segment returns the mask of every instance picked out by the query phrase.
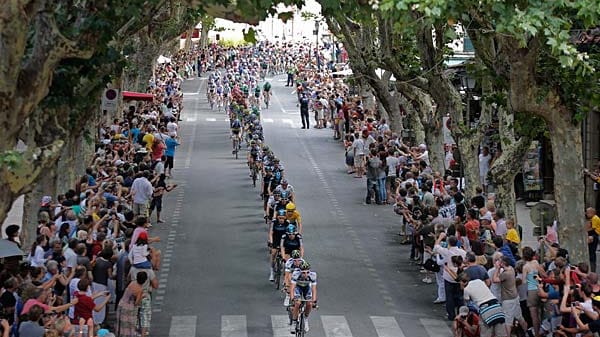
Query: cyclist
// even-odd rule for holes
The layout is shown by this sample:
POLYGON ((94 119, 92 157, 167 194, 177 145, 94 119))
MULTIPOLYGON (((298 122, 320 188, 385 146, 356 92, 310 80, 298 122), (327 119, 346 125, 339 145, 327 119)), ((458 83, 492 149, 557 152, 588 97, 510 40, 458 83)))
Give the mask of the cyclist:
POLYGON ((278 158, 274 157, 272 161, 272 165, 273 171, 274 180, 273 182, 274 186, 278 186, 283 178, 284 172, 284 168, 280 164, 280 162, 278 158))
POLYGON ((242 88, 243 97, 247 98, 248 97, 249 91, 248 86, 245 84, 243 84, 241 90, 242 88))
POLYGON ((304 328, 305 332, 309 332, 308 318, 314 303, 317 303, 317 274, 310 270, 310 264, 306 261, 300 266, 300 270, 295 271, 292 275, 291 280, 291 286, 290 293, 293 294, 295 302, 292 311, 292 317, 293 323, 291 327, 291 332, 294 333, 297 327, 299 310, 302 299, 306 300, 304 315, 304 328))
POLYGON ((252 171, 260 151, 260 146, 258 145, 256 140, 252 139, 250 142, 250 146, 248 150, 248 163, 250 170, 250 176, 252 176, 252 171))
POLYGON ((281 199, 281 193, 277 192, 272 195, 271 194, 267 203, 267 208, 266 215, 267 219, 273 219, 275 212, 276 207, 279 203, 281 199))
POLYGON ((291 287, 291 277, 292 273, 300 269, 300 267, 305 261, 301 256, 299 250, 294 250, 291 254, 291 258, 286 261, 285 266, 285 271, 284 282, 285 284, 284 289, 286 296, 284 302, 285 307, 289 306, 290 298, 290 294, 288 291, 291 287))
POLYGON ((269 188, 273 178, 272 172, 272 168, 270 167, 264 167, 263 181, 261 193, 263 200, 263 206, 265 217, 267 214, 267 208, 269 197, 269 188))
POLYGON ((260 86, 257 85, 254 90, 254 101, 257 106, 259 105, 261 93, 261 89, 260 86))
POLYGON ((294 190, 293 186, 288 183, 287 179, 283 178, 282 178, 280 182, 280 185, 277 186, 276 189, 282 192, 286 191, 289 195, 289 200, 293 202, 294 202, 295 198, 294 197, 294 190))
POLYGON ((289 196, 287 192, 282 192, 280 193, 281 197, 279 201, 275 206, 275 211, 283 210, 286 211, 286 207, 289 201, 289 196))
POLYGON ((232 141, 232 145, 233 149, 232 154, 238 149, 235 148, 236 146, 236 138, 237 140, 238 148, 241 140, 240 133, 242 128, 241 123, 238 119, 234 119, 231 123, 232 141))
POLYGON ((267 108, 269 107, 269 103, 271 95, 271 84, 267 81, 266 81, 263 86, 263 94, 266 107, 267 108))
POLYGON ((216 102, 217 108, 221 108, 219 107, 224 106, 223 99, 223 92, 224 90, 221 81, 219 81, 216 87, 216 102))
POLYGON ((286 234, 282 236, 280 244, 281 256, 287 261, 290 257, 291 252, 294 250, 299 250, 302 257, 304 252, 304 248, 302 242, 302 236, 297 231, 294 225, 291 224, 287 226, 286 234))
POLYGON ((273 221, 269 233, 268 242, 268 246, 271 247, 270 272, 269 281, 274 282, 274 268, 277 254, 280 250, 281 239, 286 233, 287 228, 289 223, 286 219, 285 211, 282 210, 277 212, 276 220, 273 221))
POLYGON ((295 204, 292 202, 288 202, 285 207, 286 211, 286 219, 291 223, 296 225, 299 233, 302 233, 302 228, 301 217, 300 213, 296 210, 295 204))
POLYGON ((211 110, 215 102, 214 103, 216 92, 215 94, 216 89, 216 85, 213 79, 210 79, 208 84, 207 87, 207 97, 209 102, 211 106, 211 110))

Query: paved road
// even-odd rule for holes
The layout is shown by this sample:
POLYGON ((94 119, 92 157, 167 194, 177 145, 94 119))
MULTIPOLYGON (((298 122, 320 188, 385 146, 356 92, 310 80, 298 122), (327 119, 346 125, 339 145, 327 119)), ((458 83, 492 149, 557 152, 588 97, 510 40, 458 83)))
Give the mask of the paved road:
MULTIPOLYGON (((208 108, 201 80, 197 79, 184 83, 185 107, 181 130, 184 142, 176 154, 174 180, 181 186, 168 196, 165 218, 173 220, 152 230, 163 237, 160 247, 165 258, 155 303, 152 336, 186 337, 205 336, 240 337, 289 336, 282 304, 283 298, 268 281, 268 265, 266 245, 266 226, 263 221, 258 189, 253 189, 244 160, 232 158, 225 114, 208 108)), ((286 175, 296 191, 298 209, 302 212, 306 256, 319 275, 319 310, 311 315, 309 336, 343 337, 358 336, 403 337, 451 336, 448 324, 444 321, 443 306, 433 306, 434 285, 423 285, 416 267, 408 263, 407 247, 398 244, 397 223, 390 206, 363 205, 365 181, 346 175, 339 142, 332 139, 332 130, 302 130, 295 97, 280 78, 272 80, 274 93, 273 107, 263 112, 266 140, 286 167, 286 175)))

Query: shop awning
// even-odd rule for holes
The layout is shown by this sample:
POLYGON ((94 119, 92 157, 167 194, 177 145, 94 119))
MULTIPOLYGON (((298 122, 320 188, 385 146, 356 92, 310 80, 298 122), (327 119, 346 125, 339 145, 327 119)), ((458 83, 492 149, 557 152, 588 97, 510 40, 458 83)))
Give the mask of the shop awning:
POLYGON ((123 100, 127 100, 148 101, 152 101, 154 100, 154 96, 152 94, 135 92, 125 91, 123 91, 122 94, 123 100))

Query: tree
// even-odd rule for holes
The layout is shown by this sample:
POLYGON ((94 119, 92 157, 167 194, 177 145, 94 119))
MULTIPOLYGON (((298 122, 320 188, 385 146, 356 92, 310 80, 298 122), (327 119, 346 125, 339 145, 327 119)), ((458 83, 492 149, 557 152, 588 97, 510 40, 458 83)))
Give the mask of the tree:
POLYGON ((389 78, 381 77, 376 73, 379 63, 377 59, 378 57, 379 44, 377 40, 377 34, 373 24, 364 23, 360 24, 352 21, 353 20, 337 11, 338 15, 326 17, 328 26, 334 35, 344 41, 344 45, 351 61, 351 66, 356 76, 362 77, 371 87, 380 104, 383 106, 387 113, 390 124, 392 130, 398 132, 402 131, 402 119, 399 102, 395 96, 390 93, 390 87, 389 78))
POLYGON ((447 21, 461 21, 473 41, 477 55, 487 67, 505 80, 508 86, 509 105, 513 111, 542 117, 548 126, 554 164, 554 188, 561 243, 570 251, 572 262, 587 261, 588 257, 582 214, 584 204, 582 167, 581 116, 594 106, 598 99, 598 77, 594 62, 587 59, 588 55, 578 52, 570 40, 572 28, 586 29, 598 22, 600 3, 589 0, 572 2, 554 1, 463 1, 449 0, 421 3, 411 0, 385 1, 385 7, 392 11, 396 8, 413 9, 424 15, 447 21))
MULTIPOLYGON (((27 135, 29 125, 37 125, 33 119, 37 118, 40 104, 50 91, 50 87, 59 65, 66 60, 88 60, 120 38, 128 37, 148 26, 152 18, 164 8, 175 8, 178 4, 192 10, 201 10, 210 15, 251 23, 256 23, 268 14, 277 12, 271 3, 255 3, 249 0, 244 0, 225 6, 218 1, 176 0, 131 0, 116 5, 110 1, 66 1, 58 2, 47 0, 8 0, 0 8, 0 32, 0 122, 5 130, 0 137, 0 177, 4 183, 0 187, 0 220, 3 221, 14 200, 19 196, 31 190, 42 174, 55 163, 67 139, 77 136, 66 133, 65 137, 37 137, 38 141, 29 144, 25 151, 15 151, 16 140, 36 139, 27 135)), ((60 109, 43 109, 48 119, 59 118, 60 109)), ((301 5, 302 1, 290 0, 285 3, 301 5)), ((81 98, 69 96, 68 100, 81 98)))
POLYGON ((208 43, 208 34, 211 29, 215 27, 215 18, 211 16, 205 15, 203 15, 200 22, 201 22, 200 43, 199 42, 200 48, 204 48, 207 47, 208 43))

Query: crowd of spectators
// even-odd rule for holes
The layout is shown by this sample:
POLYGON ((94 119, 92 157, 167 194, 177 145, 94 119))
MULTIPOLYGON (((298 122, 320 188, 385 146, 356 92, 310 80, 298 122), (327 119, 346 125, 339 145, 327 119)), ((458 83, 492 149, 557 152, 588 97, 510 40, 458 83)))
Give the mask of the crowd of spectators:
MULTIPOLYGON (((548 227, 546 236, 541 237, 535 247, 521 245, 522 229, 500 209, 496 207, 493 193, 487 193, 486 171, 482 173, 481 185, 477 187, 477 194, 468 201, 464 194, 459 179, 452 176, 450 171, 436 172, 430 166, 428 149, 425 144, 414 144, 392 132, 385 119, 378 115, 377 110, 366 108, 361 97, 353 94, 343 79, 335 78, 329 70, 318 72, 314 63, 305 54, 302 68, 293 68, 288 74, 295 86, 304 126, 313 125, 317 128, 332 127, 334 138, 343 140, 347 173, 357 178, 366 178, 365 204, 389 205, 399 217, 401 242, 410 246, 410 260, 426 285, 435 282, 433 305, 445 305, 445 317, 451 322, 455 336, 505 336, 518 332, 532 336, 589 336, 600 331, 600 287, 594 259, 591 266, 584 262, 574 265, 570 264, 568 252, 559 246, 555 227, 548 227), (314 121, 308 121, 309 112, 313 113, 314 121)), ((600 219, 591 207, 586 213, 588 234, 591 241, 597 240, 600 230, 600 219)), ((484 148, 478 160, 486 159, 489 168, 490 161, 488 149, 484 148)), ((590 253, 595 256, 595 249, 590 253)))
MULTIPOLYGON (((158 65, 154 78, 149 81, 147 92, 154 95, 153 101, 132 103, 119 117, 99 124, 95 152, 89 165, 69 190, 57 196, 45 196, 41 199, 38 215, 37 237, 31 246, 21 247, 26 255, 25 263, 4 264, 0 273, 2 292, 0 296, 0 328, 5 336, 12 335, 24 337, 59 336, 123 336, 127 337, 148 336, 151 322, 153 290, 157 289, 161 254, 155 245, 161 237, 149 235, 152 213, 156 212, 155 226, 165 221, 161 215, 164 195, 177 187, 167 181, 173 174, 175 151, 181 143, 178 123, 183 107, 181 84, 185 78, 192 77, 197 71, 198 51, 176 53, 169 63, 158 65)), ((5 230, 9 240, 20 246, 18 225, 10 225, 5 230)))

